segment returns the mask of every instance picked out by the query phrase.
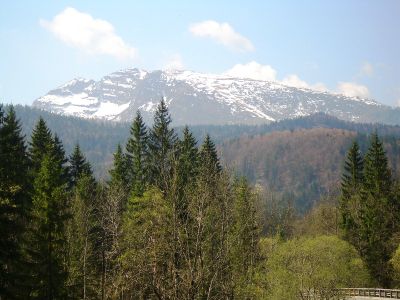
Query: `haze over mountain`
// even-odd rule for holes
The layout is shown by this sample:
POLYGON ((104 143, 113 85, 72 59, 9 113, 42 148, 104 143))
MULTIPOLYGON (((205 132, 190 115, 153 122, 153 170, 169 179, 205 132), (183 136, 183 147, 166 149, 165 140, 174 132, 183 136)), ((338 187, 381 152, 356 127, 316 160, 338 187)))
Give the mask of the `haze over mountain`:
POLYGON ((92 119, 100 119, 118 121, 131 121, 138 108, 143 114, 145 119, 149 122, 161 97, 165 97, 174 118, 175 125, 222 124, 259 124, 310 115, 319 112, 323 112, 344 120, 359 122, 376 122, 390 124, 400 124, 400 109, 387 106, 373 100, 355 97, 350 97, 334 93, 317 91, 312 89, 291 87, 278 82, 258 80, 223 75, 205 74, 188 71, 173 70, 159 71, 147 71, 139 69, 126 69, 108 75, 97 81, 79 78, 70 81, 34 101, 33 106, 45 110, 59 114, 76 116, 92 119))

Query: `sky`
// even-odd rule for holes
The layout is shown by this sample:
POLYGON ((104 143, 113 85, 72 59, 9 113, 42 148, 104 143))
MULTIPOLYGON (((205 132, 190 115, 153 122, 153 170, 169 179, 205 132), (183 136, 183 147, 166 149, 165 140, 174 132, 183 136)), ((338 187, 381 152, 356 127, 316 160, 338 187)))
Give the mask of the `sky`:
POLYGON ((351 96, 366 97, 391 106, 400 106, 400 0, 372 0, 272 1, 256 0, 148 1, 60 1, 56 0, 28 1, 3 1, 0 11, 0 102, 30 105, 36 99, 51 90, 76 77, 99 80, 103 76, 121 69, 139 67, 147 70, 170 69, 182 69, 205 73, 222 74, 281 82, 288 85, 345 94, 351 96))

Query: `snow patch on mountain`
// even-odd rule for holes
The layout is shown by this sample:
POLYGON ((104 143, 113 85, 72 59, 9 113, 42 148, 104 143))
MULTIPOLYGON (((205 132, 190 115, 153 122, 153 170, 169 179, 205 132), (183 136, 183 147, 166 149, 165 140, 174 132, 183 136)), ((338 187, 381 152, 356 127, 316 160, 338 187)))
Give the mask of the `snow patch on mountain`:
POLYGON ((137 69, 126 69, 108 75, 97 81, 80 78, 74 79, 34 101, 34 106, 42 109, 61 114, 78 116, 85 118, 94 118, 121 121, 131 121, 137 109, 142 111, 145 118, 150 118, 161 98, 165 97, 176 122, 180 124, 223 124, 242 123, 249 124, 270 122, 322 112, 333 115, 342 119, 354 121, 384 121, 387 113, 393 118, 400 112, 370 99, 364 99, 304 88, 298 88, 287 86, 282 83, 236 77, 229 75, 204 74, 185 70, 148 71, 137 69))

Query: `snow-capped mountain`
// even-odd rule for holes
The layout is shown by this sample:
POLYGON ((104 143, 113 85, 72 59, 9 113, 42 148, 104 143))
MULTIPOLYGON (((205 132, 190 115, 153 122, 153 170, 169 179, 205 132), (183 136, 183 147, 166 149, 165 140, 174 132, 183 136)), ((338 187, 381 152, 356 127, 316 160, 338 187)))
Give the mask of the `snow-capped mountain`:
POLYGON ((132 121, 136 111, 140 110, 146 120, 150 120, 161 97, 165 97, 173 117, 174 125, 191 124, 246 124, 263 123, 312 114, 318 112, 323 112, 337 117, 341 119, 360 122, 378 122, 392 124, 400 124, 400 109, 395 109, 372 100, 349 97, 343 95, 300 88, 290 87, 277 82, 273 82, 233 77, 226 75, 217 75, 175 70, 150 72, 138 69, 127 69, 110 74, 97 81, 78 78, 70 81, 34 101, 33 106, 49 111, 60 114, 119 121, 132 121))

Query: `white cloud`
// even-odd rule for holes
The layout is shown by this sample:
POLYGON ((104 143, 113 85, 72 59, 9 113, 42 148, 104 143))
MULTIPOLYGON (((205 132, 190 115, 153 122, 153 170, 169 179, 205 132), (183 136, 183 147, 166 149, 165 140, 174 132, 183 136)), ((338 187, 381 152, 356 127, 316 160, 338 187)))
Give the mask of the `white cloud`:
POLYGON ((262 65, 254 61, 244 64, 237 64, 230 69, 224 72, 223 74, 232 76, 237 77, 247 78, 259 80, 270 81, 274 81, 279 82, 285 85, 300 88, 307 88, 319 91, 328 91, 327 87, 322 83, 309 84, 305 81, 299 78, 299 76, 295 74, 288 75, 282 80, 277 80, 277 72, 274 68, 269 65, 262 65))
POLYGON ((309 87, 308 83, 300 79, 297 75, 293 74, 291 74, 284 78, 281 82, 286 85, 299 88, 309 88, 309 87))
POLYGON ((113 25, 107 21, 100 19, 95 19, 89 14, 81 12, 71 7, 67 7, 50 21, 40 19, 40 25, 42 26, 51 32, 59 39, 68 45, 85 51, 90 54, 103 54, 112 56, 121 59, 127 59, 135 57, 136 49, 126 44, 122 38, 115 33, 113 25))
POLYGON ((373 65, 368 62, 364 62, 361 67, 360 71, 360 75, 363 76, 369 76, 369 77, 373 75, 374 71, 374 69, 373 65))
POLYGON ((240 77, 253 79, 260 80, 271 81, 275 81, 277 73, 275 69, 268 65, 262 65, 254 61, 252 61, 246 64, 237 64, 230 69, 223 73, 229 75, 236 77, 240 77))
POLYGON ((163 69, 168 70, 180 70, 184 69, 184 64, 180 54, 174 54, 174 55, 170 57, 170 58, 164 66, 163 69))
POLYGON ((306 88, 322 92, 327 91, 328 91, 328 89, 324 84, 319 82, 314 84, 310 84, 305 81, 301 79, 295 74, 292 74, 287 76, 280 82, 283 84, 294 87, 301 88, 306 88))
POLYGON ((339 82, 337 87, 337 91, 340 93, 350 97, 356 97, 367 98, 370 96, 370 92, 366 86, 351 82, 339 82))
POLYGON ((189 27, 189 31, 194 35, 200 37, 206 37, 210 38, 227 47, 235 50, 243 52, 248 51, 253 51, 254 47, 250 40, 249 40, 235 31, 228 23, 219 23, 215 21, 211 20, 205 21, 193 24, 189 27))

